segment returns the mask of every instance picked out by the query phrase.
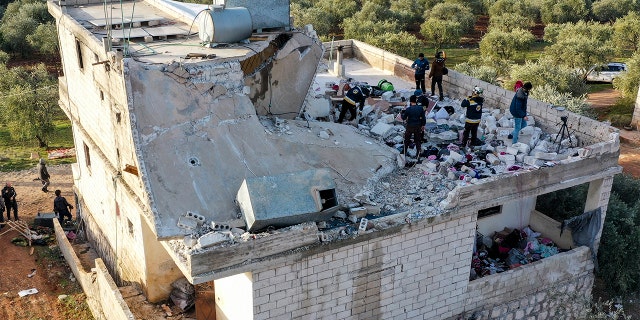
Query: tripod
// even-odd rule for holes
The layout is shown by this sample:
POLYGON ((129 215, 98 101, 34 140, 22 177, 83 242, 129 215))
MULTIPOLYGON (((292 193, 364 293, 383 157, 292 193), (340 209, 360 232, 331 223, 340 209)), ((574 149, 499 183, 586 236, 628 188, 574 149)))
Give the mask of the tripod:
POLYGON ((561 146, 561 142, 567 137, 569 138, 569 142, 572 147, 573 143, 567 124, 568 117, 566 116, 561 116, 561 120, 562 124, 560 129, 554 141, 554 144, 558 143, 557 153, 559 153, 561 146))

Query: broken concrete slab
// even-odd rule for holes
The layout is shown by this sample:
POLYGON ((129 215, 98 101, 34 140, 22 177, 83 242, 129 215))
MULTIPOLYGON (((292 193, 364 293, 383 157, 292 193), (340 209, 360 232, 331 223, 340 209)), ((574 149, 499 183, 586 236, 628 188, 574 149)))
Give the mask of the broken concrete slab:
POLYGON ((388 136, 393 129, 395 127, 387 123, 381 122, 380 121, 371 129, 371 133, 376 134, 374 135, 380 136, 384 138, 388 136))
POLYGON ((280 175, 246 178, 238 190, 236 199, 240 207, 249 231, 254 231, 263 229, 269 226, 282 227, 290 226, 307 221, 321 221, 330 218, 338 208, 338 202, 333 179, 327 169, 319 169, 294 172, 280 175))

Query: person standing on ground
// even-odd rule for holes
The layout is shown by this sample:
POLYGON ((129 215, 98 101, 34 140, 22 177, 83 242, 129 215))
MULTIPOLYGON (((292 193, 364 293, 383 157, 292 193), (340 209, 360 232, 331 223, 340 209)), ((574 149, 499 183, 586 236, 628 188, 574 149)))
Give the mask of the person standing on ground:
POLYGON ((405 156, 412 137, 413 138, 417 151, 417 160, 420 164, 421 143, 423 138, 426 121, 424 110, 421 106, 416 104, 417 99, 415 95, 410 96, 410 106, 401 112, 401 118, 406 121, 406 128, 404 138, 404 152, 405 156))
MULTIPOLYGON (((0 201, 0 223, 4 223, 4 216, 5 206, 4 201, 0 201)), ((0 229, 2 229, 4 226, 5 225, 0 225, 0 229)))
POLYGON ((69 210, 75 208, 67 202, 66 198, 61 196, 61 190, 55 190, 56 197, 54 200, 54 205, 53 210, 58 216, 59 221, 62 227, 64 224, 64 218, 67 217, 69 222, 72 220, 72 215, 69 210))
POLYGON ((50 184, 50 176, 47 170, 44 159, 40 158, 38 166, 39 176, 40 179, 43 185, 41 190, 44 192, 48 192, 47 188, 50 184))
POLYGON ((11 209, 13 209, 14 215, 14 220, 17 221, 18 219, 18 208, 16 198, 17 194, 11 182, 6 182, 6 186, 2 189, 1 193, 7 212, 7 220, 11 220, 11 209))
POLYGON ((429 70, 429 61, 424 58, 424 53, 419 53, 418 57, 410 67, 416 71, 414 75, 416 84, 416 90, 421 90, 423 93, 426 92, 425 80, 425 76, 426 70, 429 70))
POLYGON ((527 102, 529 93, 532 88, 532 84, 530 82, 526 82, 522 87, 517 90, 514 96, 510 105, 510 112, 514 118, 515 126, 513 132, 507 138, 512 139, 512 143, 517 143, 520 130, 527 126, 528 117, 527 114, 527 102))
POLYGON ((429 75, 429 79, 431 79, 431 95, 435 97, 435 88, 437 83, 439 93, 439 100, 442 101, 444 100, 442 84, 443 77, 444 73, 446 56, 444 52, 440 51, 436 53, 435 58, 432 64, 429 75))
POLYGON ((472 146, 476 143, 477 139, 477 133, 479 125, 481 120, 482 112, 482 108, 484 100, 481 96, 483 90, 476 86, 473 90, 472 95, 462 101, 461 107, 466 108, 466 116, 462 142, 462 146, 466 147, 469 142, 472 146))
POLYGON ((366 99, 370 93, 370 89, 363 86, 358 85, 350 89, 344 96, 339 116, 338 123, 342 123, 347 111, 349 111, 351 115, 349 122, 355 119, 357 115, 357 107, 362 110, 366 99))

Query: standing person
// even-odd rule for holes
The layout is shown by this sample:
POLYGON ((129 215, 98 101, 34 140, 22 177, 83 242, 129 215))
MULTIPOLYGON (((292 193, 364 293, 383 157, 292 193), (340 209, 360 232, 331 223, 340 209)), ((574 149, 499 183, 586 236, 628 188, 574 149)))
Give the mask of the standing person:
POLYGON ((426 121, 424 110, 421 106, 416 104, 417 99, 415 95, 410 96, 410 106, 401 112, 401 118, 406 121, 406 128, 404 136, 404 153, 406 156, 407 149, 412 137, 416 145, 417 153, 417 160, 420 164, 421 143, 423 138, 426 121))
MULTIPOLYGON (((0 201, 0 223, 4 223, 4 216, 5 206, 4 201, 0 201)), ((0 225, 0 229, 2 229, 4 226, 5 225, 0 225)))
POLYGON ((473 90, 472 95, 462 101, 461 107, 466 108, 466 117, 464 131, 463 133, 462 146, 466 146, 469 141, 472 146, 477 140, 477 132, 481 119, 482 113, 482 109, 484 100, 482 96, 483 90, 476 86, 473 90))
POLYGON ((446 56, 444 52, 440 51, 436 53, 436 54, 430 70, 429 77, 431 80, 431 95, 434 96, 435 94, 435 89, 437 83, 439 92, 439 100, 442 101, 444 100, 443 95, 442 82, 444 73, 446 56))
POLYGON ((342 123, 347 111, 349 111, 351 115, 349 121, 355 120, 357 113, 357 107, 362 110, 366 99, 370 93, 369 89, 363 86, 358 85, 351 88, 348 91, 345 95, 343 100, 342 105, 339 116, 338 123, 342 123))
POLYGON ((44 159, 40 158, 38 168, 39 173, 39 177, 43 185, 41 190, 44 192, 48 192, 47 188, 50 184, 50 176, 47 170, 44 159))
POLYGON ((532 84, 530 82, 526 82, 522 87, 517 90, 514 96, 510 105, 510 112, 514 118, 515 126, 513 132, 507 138, 512 139, 512 143, 517 143, 520 130, 527 126, 528 117, 527 114, 527 102, 529 93, 532 88, 532 84))
POLYGON ((10 214, 12 208, 14 213, 14 220, 17 221, 18 219, 18 208, 16 198, 17 194, 11 182, 6 182, 6 186, 2 189, 1 193, 7 212, 7 220, 11 220, 10 214))
POLYGON ((59 221, 62 227, 64 224, 64 218, 67 217, 69 222, 72 220, 72 215, 69 210, 75 208, 67 202, 66 198, 61 196, 61 190, 55 190, 56 197, 54 200, 54 205, 53 210, 58 216, 59 221))
POLYGON ((416 84, 416 90, 421 90, 423 93, 426 92, 425 80, 425 76, 426 70, 429 70, 429 61, 424 58, 424 53, 419 53, 418 57, 410 67, 416 71, 414 75, 416 84))

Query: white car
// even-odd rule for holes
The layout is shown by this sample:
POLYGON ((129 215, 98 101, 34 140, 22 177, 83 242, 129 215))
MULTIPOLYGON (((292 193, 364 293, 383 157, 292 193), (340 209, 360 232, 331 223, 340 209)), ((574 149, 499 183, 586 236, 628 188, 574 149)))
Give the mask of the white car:
POLYGON ((599 82, 612 83, 614 79, 627 70, 626 64, 617 62, 612 62, 605 65, 599 66, 594 66, 590 71, 587 76, 587 82, 599 82))

